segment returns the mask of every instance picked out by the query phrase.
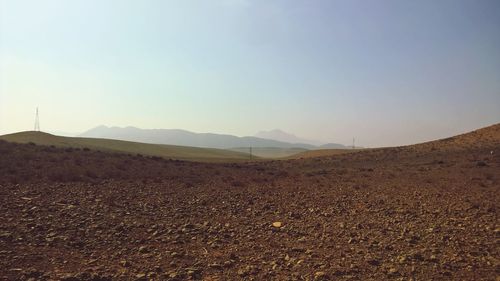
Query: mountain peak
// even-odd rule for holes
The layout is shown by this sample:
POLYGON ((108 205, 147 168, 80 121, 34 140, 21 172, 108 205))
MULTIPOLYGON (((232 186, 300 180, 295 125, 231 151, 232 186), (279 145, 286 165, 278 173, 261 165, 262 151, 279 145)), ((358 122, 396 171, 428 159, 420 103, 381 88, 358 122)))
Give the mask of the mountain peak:
POLYGON ((296 138, 298 137, 294 135, 286 132, 280 129, 272 129, 274 130, 264 131, 266 130, 260 131, 255 135, 264 134, 272 134, 279 135, 285 137, 291 137, 296 138))
POLYGON ((323 144, 320 141, 310 140, 298 137, 294 134, 288 133, 280 129, 272 129, 274 130, 266 131, 260 131, 254 136, 261 138, 270 139, 278 141, 286 142, 291 143, 301 143, 315 145, 319 145, 323 144))

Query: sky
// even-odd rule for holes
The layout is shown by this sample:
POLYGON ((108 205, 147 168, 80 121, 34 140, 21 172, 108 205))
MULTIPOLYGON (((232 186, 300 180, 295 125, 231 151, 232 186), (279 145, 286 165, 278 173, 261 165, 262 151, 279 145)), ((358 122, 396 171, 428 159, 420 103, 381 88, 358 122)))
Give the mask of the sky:
POLYGON ((280 1, 268 0, 155 1, 151 0, 0 0, 0 134, 33 130, 36 106, 40 111, 41 131, 78 133, 99 125, 151 128, 176 128, 199 132, 227 133, 240 136, 253 135, 258 131, 278 128, 304 138, 347 144, 355 137, 357 145, 369 147, 411 144, 455 135, 500 122, 500 0, 347 0, 343 1, 329 0, 280 1))

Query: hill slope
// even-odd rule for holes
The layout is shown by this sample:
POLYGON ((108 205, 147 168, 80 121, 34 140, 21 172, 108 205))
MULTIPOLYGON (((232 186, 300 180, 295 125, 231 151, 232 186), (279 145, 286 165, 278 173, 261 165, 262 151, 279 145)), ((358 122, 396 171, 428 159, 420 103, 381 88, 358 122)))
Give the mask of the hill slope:
POLYGON ((219 149, 213 149, 193 147, 153 144, 142 143, 118 140, 91 138, 77 138, 56 136, 47 133, 31 131, 17 133, 0 136, 0 139, 11 142, 24 143, 32 142, 41 145, 52 145, 60 147, 89 148, 89 149, 127 153, 134 154, 141 154, 176 159, 199 161, 210 161, 245 160, 249 159, 249 155, 245 153, 219 149))
POLYGON ((432 148, 436 149, 440 148, 445 149, 458 149, 478 147, 478 148, 485 147, 496 146, 500 144, 500 123, 492 125, 474 131, 451 137, 443 139, 414 145, 409 147, 420 148, 432 148))
POLYGON ((451 137, 408 146, 382 148, 368 149, 322 149, 305 151, 288 157, 290 159, 313 158, 317 157, 332 156, 357 152, 363 151, 365 155, 371 155, 374 153, 380 154, 381 153, 389 152, 390 154, 399 152, 418 151, 424 153, 431 151, 440 151, 459 150, 481 148, 492 148, 500 146, 500 124, 495 124, 474 131, 451 137))

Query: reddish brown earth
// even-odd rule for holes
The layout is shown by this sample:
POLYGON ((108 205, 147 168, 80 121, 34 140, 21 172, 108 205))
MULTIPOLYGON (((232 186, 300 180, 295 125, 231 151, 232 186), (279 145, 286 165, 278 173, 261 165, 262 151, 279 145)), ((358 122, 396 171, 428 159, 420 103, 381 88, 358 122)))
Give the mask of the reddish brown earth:
POLYGON ((500 280, 500 231, 498 218, 500 197, 500 124, 471 133, 444 140, 406 147, 368 150, 349 154, 307 159, 237 164, 216 164, 194 163, 106 153, 0 142, 0 279, 9 280, 287 280, 500 280))

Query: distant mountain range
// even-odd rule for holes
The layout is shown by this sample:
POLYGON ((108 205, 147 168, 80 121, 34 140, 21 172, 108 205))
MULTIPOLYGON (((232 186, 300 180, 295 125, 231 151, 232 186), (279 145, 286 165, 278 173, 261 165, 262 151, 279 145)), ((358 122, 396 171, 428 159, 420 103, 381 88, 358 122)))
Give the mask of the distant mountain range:
POLYGON ((290 143, 298 143, 309 144, 314 146, 318 146, 322 145, 322 142, 318 141, 303 139, 296 136, 292 134, 290 134, 278 129, 273 129, 275 130, 265 131, 261 131, 256 134, 255 137, 257 137, 265 139, 269 139, 290 143))
POLYGON ((314 141, 305 140, 279 130, 275 130, 267 132, 260 132, 255 136, 240 137, 231 135, 208 133, 196 133, 184 130, 176 129, 142 129, 134 127, 116 127, 98 126, 79 135, 81 137, 113 139, 130 141, 147 143, 176 145, 211 148, 218 148, 223 149, 247 147, 266 148, 289 148, 318 149, 329 149, 333 148, 340 149, 350 148, 340 144, 313 145, 314 141))

